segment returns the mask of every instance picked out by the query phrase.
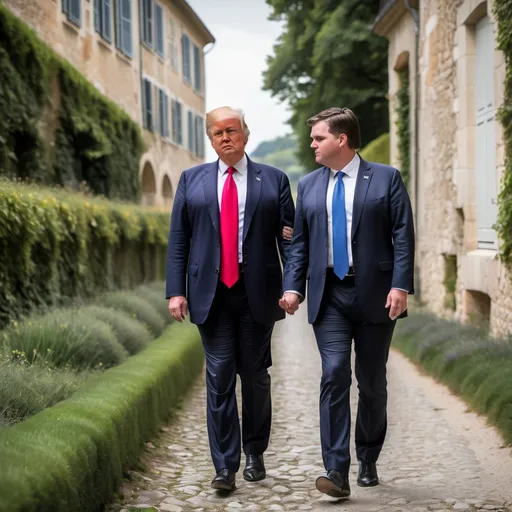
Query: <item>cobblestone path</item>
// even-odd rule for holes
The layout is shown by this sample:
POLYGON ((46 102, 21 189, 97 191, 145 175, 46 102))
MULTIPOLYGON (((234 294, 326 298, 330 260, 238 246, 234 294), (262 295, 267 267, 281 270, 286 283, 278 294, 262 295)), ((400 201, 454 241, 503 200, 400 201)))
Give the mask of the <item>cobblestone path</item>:
MULTIPOLYGON (((144 470, 132 472, 132 479, 124 483, 118 503, 111 504, 109 511, 127 511, 138 510, 170 512, 205 511, 285 511, 289 510, 395 512, 402 510, 416 512, 456 510, 478 510, 512 511, 512 450, 501 447, 498 434, 474 414, 466 411, 464 404, 430 379, 422 375, 400 354, 392 352, 389 364, 389 419, 388 436, 378 464, 381 485, 373 488, 359 488, 356 484, 357 462, 353 453, 350 481, 353 495, 347 500, 336 500, 323 495, 315 489, 314 481, 323 471, 319 442, 318 405, 320 362, 311 327, 307 324, 303 307, 299 313, 276 326, 273 344, 274 365, 271 371, 273 386, 273 427, 270 447, 265 456, 268 477, 263 482, 249 483, 243 480, 241 470, 237 476, 237 490, 226 497, 209 488, 213 473, 206 435, 204 378, 200 379, 173 421, 148 447, 140 462, 144 470)), ((352 390, 352 404, 355 410, 357 388, 354 376, 352 390)))

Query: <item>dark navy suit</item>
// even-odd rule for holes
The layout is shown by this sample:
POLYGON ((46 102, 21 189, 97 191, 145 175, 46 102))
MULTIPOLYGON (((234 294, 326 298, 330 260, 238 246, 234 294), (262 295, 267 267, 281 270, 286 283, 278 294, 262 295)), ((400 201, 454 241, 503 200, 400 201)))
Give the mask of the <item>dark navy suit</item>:
POLYGON ((285 265, 290 243, 282 237, 283 226, 293 226, 294 207, 287 175, 274 167, 253 162, 247 159, 247 190, 243 229, 243 246, 240 278, 235 286, 229 290, 219 279, 220 259, 220 222, 218 198, 218 161, 191 168, 182 173, 176 193, 172 212, 168 251, 166 297, 187 296, 191 321, 199 326, 206 358, 208 430, 212 457, 216 470, 227 469, 237 472, 240 464, 240 431, 235 392, 236 374, 240 375, 242 383, 243 417, 243 446, 245 454, 262 455, 268 446, 271 418, 270 379, 267 369, 271 364, 270 340, 275 321, 283 319, 285 314, 278 304, 283 291, 281 263, 285 265))
POLYGON ((299 183, 292 245, 285 270, 284 290, 294 290, 305 296, 307 283, 308 318, 314 329, 322 360, 322 376, 320 402, 321 439, 324 464, 327 470, 337 470, 348 475, 349 464, 350 415, 349 392, 351 381, 351 346, 353 338, 356 355, 355 370, 359 388, 359 402, 355 437, 358 460, 371 463, 376 461, 383 444, 387 426, 386 413, 387 396, 386 365, 395 321, 391 321, 385 305, 390 288, 400 288, 413 294, 414 256, 415 245, 412 211, 409 198, 399 172, 393 167, 360 160, 354 196, 351 238, 354 275, 339 279, 328 266, 328 236, 326 198, 330 169, 323 167, 302 178, 299 183))

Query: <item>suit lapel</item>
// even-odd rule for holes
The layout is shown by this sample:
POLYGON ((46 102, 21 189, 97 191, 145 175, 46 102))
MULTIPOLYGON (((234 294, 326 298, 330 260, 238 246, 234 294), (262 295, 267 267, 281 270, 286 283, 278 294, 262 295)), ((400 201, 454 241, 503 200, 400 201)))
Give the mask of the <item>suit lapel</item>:
POLYGON ((351 237, 353 239, 358 227, 364 203, 371 180, 373 172, 369 163, 361 158, 358 173, 355 190, 353 208, 352 228, 351 237))
POLYGON ((259 200, 262 184, 261 170, 257 164, 253 162, 247 157, 248 166, 247 169, 247 191, 245 207, 244 222, 243 239, 245 240, 250 227, 251 222, 259 200))
POLYGON ((329 184, 330 170, 325 166, 320 174, 316 192, 317 209, 316 210, 319 214, 319 221, 320 225, 324 231, 325 239, 327 240, 328 231, 327 226, 327 213, 326 204, 328 184, 329 184))
POLYGON ((206 201, 213 226, 217 233, 220 233, 219 222, 219 217, 220 213, 218 201, 218 161, 206 165, 203 177, 203 188, 206 201))

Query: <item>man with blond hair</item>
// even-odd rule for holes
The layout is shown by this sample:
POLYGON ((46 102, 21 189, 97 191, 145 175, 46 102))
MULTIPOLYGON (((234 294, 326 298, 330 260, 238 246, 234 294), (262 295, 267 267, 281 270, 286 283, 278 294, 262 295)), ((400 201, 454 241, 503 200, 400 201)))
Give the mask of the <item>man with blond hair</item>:
POLYGON ((181 175, 173 205, 168 249, 166 296, 169 300, 169 310, 174 319, 181 322, 189 309, 191 322, 198 325, 206 358, 207 424, 211 455, 216 472, 211 484, 213 488, 229 491, 235 489, 235 477, 240 465, 241 441, 247 462, 242 476, 248 481, 262 480, 266 476, 263 455, 268 446, 271 424, 271 401, 269 368, 271 364, 271 336, 275 322, 284 318, 284 313, 277 303, 282 293, 282 268, 287 258, 294 215, 294 207, 287 175, 278 169, 251 161, 245 152, 249 131, 242 111, 223 106, 206 115, 206 131, 219 160, 185 170, 181 175), (235 388, 236 374, 240 375, 242 386, 242 437, 240 430, 235 388))

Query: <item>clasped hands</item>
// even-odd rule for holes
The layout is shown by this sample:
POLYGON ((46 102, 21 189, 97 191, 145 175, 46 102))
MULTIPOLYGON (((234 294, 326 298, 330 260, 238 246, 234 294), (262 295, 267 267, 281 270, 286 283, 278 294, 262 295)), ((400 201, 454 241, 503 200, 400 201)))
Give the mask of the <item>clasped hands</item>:
MULTIPOLYGON (((407 309, 407 292, 399 289, 391 289, 387 297, 385 308, 389 308, 389 316, 391 320, 394 320, 407 309)), ((293 315, 299 308, 300 301, 301 297, 297 294, 293 292, 285 292, 279 302, 279 306, 289 314, 293 315)))

